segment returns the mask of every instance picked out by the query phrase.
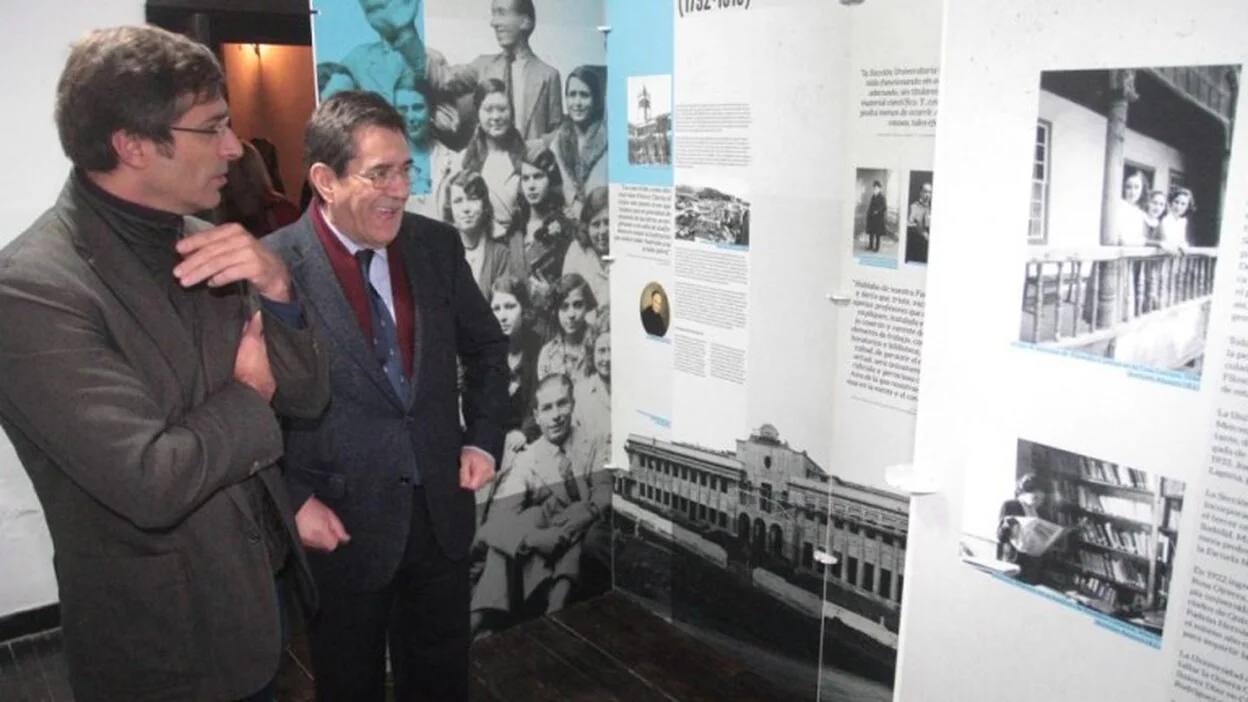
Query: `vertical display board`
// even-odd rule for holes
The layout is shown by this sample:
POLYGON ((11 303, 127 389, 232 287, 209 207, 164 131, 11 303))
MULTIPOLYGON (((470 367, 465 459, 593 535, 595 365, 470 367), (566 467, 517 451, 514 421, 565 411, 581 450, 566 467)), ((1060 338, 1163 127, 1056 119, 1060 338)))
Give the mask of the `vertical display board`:
POLYGON ((407 122, 416 172, 408 209, 456 227, 477 282, 510 339, 511 407, 505 453, 496 482, 478 495, 478 538, 474 548, 472 622, 475 636, 491 633, 609 589, 611 477, 605 467, 610 453, 611 357, 607 167, 608 157, 604 8, 600 2, 571 0, 314 0, 314 38, 320 99, 345 89, 372 90, 390 100, 407 122))
POLYGON ((615 585, 694 635, 738 658, 798 698, 889 700, 892 696, 908 529, 909 496, 884 480, 888 465, 908 461, 912 440, 930 204, 940 6, 936 1, 846 3, 773 0, 718 3, 624 0, 607 2, 611 167, 615 377, 613 462, 620 467, 615 496, 615 585), (881 180, 883 214, 868 214, 874 180, 881 180))
POLYGON ((915 467, 942 491, 915 501, 898 697, 911 700, 1052 699, 1223 701, 1248 699, 1245 604, 1248 600, 1248 390, 1244 190, 1248 183, 1243 128, 1243 4, 1213 0, 1178 6, 1110 0, 1021 4, 960 0, 947 5, 936 169, 939 173, 926 325, 915 467))

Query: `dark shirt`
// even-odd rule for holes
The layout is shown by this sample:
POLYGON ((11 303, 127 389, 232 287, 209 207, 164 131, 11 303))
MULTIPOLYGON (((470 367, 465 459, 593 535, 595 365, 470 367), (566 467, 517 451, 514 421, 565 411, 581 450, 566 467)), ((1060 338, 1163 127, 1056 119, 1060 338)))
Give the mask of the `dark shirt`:
POLYGON ((667 327, 661 314, 655 311, 651 307, 647 307, 641 311, 642 324, 647 334, 658 337, 661 337, 665 335, 667 327))

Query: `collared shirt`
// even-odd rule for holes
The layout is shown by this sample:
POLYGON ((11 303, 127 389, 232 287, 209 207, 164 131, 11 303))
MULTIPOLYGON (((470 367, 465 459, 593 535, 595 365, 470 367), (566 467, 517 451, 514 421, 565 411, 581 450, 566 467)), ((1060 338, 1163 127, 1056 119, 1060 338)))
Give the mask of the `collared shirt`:
MULTIPOLYGON (((397 322, 389 263, 389 254, 386 248, 371 249, 375 252, 368 271, 370 282, 380 295, 390 314, 393 321, 397 322)), ((352 256, 367 247, 361 246, 342 233, 327 216, 323 218, 329 230, 352 256)))

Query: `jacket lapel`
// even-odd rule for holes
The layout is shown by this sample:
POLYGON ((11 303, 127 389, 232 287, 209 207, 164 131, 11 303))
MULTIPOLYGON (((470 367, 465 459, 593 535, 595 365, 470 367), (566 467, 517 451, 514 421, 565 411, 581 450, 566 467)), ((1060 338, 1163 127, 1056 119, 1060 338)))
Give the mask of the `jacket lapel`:
POLYGON ((190 396, 200 368, 198 350, 169 299, 167 292, 118 237, 108 224, 77 197, 73 195, 74 184, 70 181, 61 194, 62 211, 69 222, 76 246, 85 260, 124 308, 134 317, 153 342, 184 390, 184 410, 194 404, 194 398, 190 396))
POLYGON ((306 213, 298 224, 299 230, 293 248, 295 254, 290 273, 297 284, 300 296, 322 322, 320 326, 345 352, 346 356, 356 363, 375 385, 396 404, 401 403, 375 356, 370 343, 366 340, 321 242, 312 225, 310 214, 306 213))
MULTIPOLYGON (((537 116, 535 106, 542 103, 545 99, 544 95, 546 88, 545 82, 541 79, 538 71, 524 70, 522 78, 525 84, 524 104, 521 110, 521 114, 526 115, 525 123, 520 130, 521 134, 527 139, 534 120, 537 116)), ((537 61, 536 55, 529 60, 537 61)), ((543 114, 543 119, 547 118, 543 114)))
POLYGON ((430 342, 428 332, 434 309, 439 300, 436 279, 423 246, 415 232, 410 233, 405 229, 400 232, 402 254, 406 264, 413 303, 413 345, 412 374, 408 402, 410 408, 420 389, 420 381, 425 370, 423 364, 427 355, 423 352, 430 342))

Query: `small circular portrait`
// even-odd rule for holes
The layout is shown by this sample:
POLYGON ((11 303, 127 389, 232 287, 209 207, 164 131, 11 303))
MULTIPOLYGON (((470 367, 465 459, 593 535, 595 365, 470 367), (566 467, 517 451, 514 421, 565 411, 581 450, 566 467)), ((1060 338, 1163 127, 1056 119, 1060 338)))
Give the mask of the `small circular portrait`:
POLYGON ((669 326, 671 315, 666 291, 659 282, 650 282, 643 289, 640 301, 640 315, 643 328, 648 335, 661 338, 665 336, 669 326))

